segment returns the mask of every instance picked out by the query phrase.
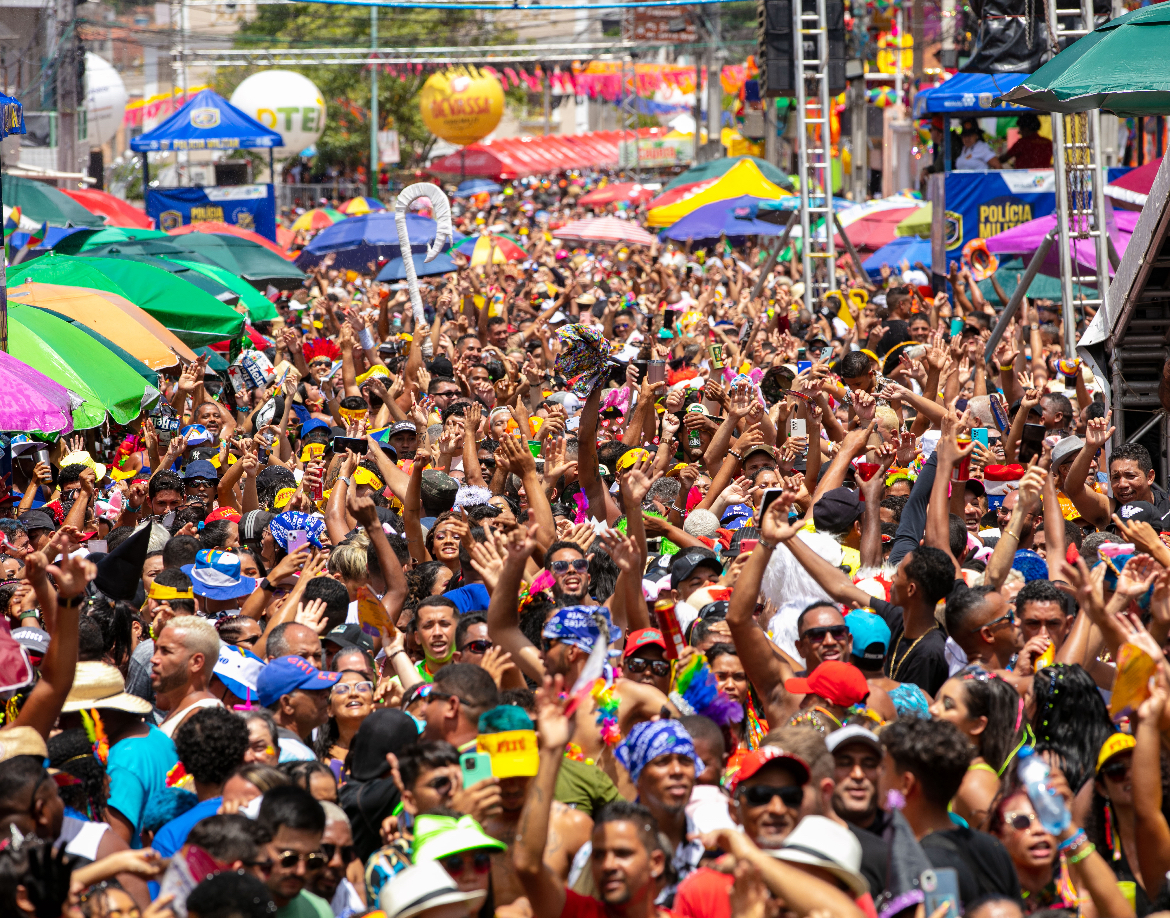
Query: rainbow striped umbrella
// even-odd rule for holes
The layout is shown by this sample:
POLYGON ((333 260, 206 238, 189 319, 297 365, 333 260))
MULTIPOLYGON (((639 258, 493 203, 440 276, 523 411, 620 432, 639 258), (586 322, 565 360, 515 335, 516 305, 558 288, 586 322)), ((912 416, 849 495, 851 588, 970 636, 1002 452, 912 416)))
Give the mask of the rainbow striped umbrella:
POLYGON ((519 261, 527 259, 527 254, 520 246, 505 237, 497 235, 483 235, 476 237, 468 237, 450 250, 453 255, 456 251, 470 258, 470 266, 486 265, 490 256, 493 264, 500 264, 511 261, 519 261), (495 255, 491 255, 493 244, 495 248, 495 255))
POLYGON ((339 222, 345 219, 347 215, 337 210, 330 208, 314 208, 299 216, 290 229, 294 231, 311 230, 320 230, 339 222))
POLYGON ((338 206, 338 210, 349 216, 353 216, 370 213, 370 212, 387 210, 386 206, 380 201, 374 198, 359 196, 350 199, 338 206))

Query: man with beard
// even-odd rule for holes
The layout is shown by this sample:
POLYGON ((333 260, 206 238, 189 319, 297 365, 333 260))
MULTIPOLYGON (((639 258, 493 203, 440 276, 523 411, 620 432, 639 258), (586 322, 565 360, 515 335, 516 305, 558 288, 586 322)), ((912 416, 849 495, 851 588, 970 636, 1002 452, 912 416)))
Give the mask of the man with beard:
POLYGON ((307 791, 294 785, 272 788, 263 795, 257 819, 258 825, 268 833, 270 840, 264 847, 263 856, 268 865, 263 878, 277 906, 276 918, 332 918, 333 913, 327 902, 305 889, 308 878, 326 864, 320 849, 326 821, 323 807, 307 791))
POLYGON ((588 594, 591 578, 588 568, 589 564, 584 552, 576 542, 560 541, 553 544, 546 556, 545 566, 555 580, 551 590, 557 602, 571 603, 581 605, 595 605, 595 600, 588 594))
POLYGON ((152 661, 151 683, 157 708, 169 712, 159 729, 171 738, 187 716, 202 708, 222 705, 221 701, 208 691, 208 685, 218 658, 220 640, 214 627, 208 620, 192 615, 184 615, 170 619, 156 639, 152 661))
MULTIPOLYGON (((539 758, 535 728, 527 713, 516 705, 500 705, 484 713, 480 719, 476 750, 490 755, 492 774, 498 781, 499 805, 494 812, 483 817, 483 828, 490 835, 508 846, 507 851, 492 854, 492 888, 496 905, 506 905, 526 895, 513 866, 512 851, 516 838, 520 815, 539 765, 539 758)), ((562 881, 569 877, 569 868, 579 850, 588 842, 593 823, 590 817, 554 799, 549 821, 548 837, 544 852, 544 862, 562 881)))

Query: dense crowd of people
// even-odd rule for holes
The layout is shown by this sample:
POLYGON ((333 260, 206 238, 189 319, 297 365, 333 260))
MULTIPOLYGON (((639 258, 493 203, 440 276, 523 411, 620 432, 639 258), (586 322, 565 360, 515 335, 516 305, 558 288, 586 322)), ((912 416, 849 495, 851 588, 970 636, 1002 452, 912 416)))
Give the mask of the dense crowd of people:
POLYGON ((321 261, 300 289, 272 292, 281 320, 250 326, 240 359, 259 376, 243 387, 199 361, 165 376, 161 401, 117 435, 11 436, 12 484, 0 517, 0 672, 6 700, 0 732, 0 905, 5 916, 92 918, 416 918, 656 918, 1012 917, 1039 913, 1128 918, 1167 909, 1170 832, 1165 802, 1170 596, 1170 503, 1143 445, 1117 445, 1100 384, 1064 347, 1059 306, 1028 300, 989 348, 1006 296, 992 302, 964 269, 937 295, 905 264, 872 283, 843 261, 840 293, 750 245, 563 246, 554 223, 574 208, 555 185, 498 197, 456 217, 457 229, 517 235, 528 258, 422 280, 425 323, 416 323, 407 291, 321 261))

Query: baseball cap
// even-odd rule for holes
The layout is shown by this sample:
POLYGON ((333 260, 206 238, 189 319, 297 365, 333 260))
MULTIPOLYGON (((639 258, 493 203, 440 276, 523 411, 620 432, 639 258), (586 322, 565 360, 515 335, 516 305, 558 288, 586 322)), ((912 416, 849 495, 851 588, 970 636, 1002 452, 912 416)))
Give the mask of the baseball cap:
POLYGON ((697 568, 706 566, 721 576, 723 572, 722 565, 711 550, 697 548, 691 548, 677 554, 671 566, 671 589, 677 589, 680 583, 690 577, 697 568))
POLYGON ((862 742, 869 745, 880 754, 883 750, 879 739, 875 734, 860 724, 849 724, 834 731, 827 736, 825 740, 829 752, 833 753, 839 748, 849 743, 856 742, 862 742))
MULTIPOLYGON (((1166 527, 1161 515, 1151 503, 1144 501, 1133 501, 1119 507, 1116 512, 1117 516, 1127 524, 1140 521, 1149 523, 1155 531, 1160 532, 1164 531, 1166 527)), ((1106 531, 1117 532, 1117 526, 1112 522, 1106 527, 1106 531)))
POLYGON ((747 458, 755 453, 762 452, 766 454, 774 460, 778 457, 774 448, 765 444, 757 444, 750 447, 743 455, 743 461, 746 462, 747 458))
POLYGON ((216 481, 218 477, 217 469, 210 461, 200 459, 188 462, 184 470, 183 476, 185 480, 198 478, 212 481, 216 481))
POLYGON ((813 518, 815 527, 819 531, 840 533, 848 531, 863 513, 864 507, 858 494, 849 488, 839 487, 826 491, 813 506, 813 518))
POLYGON ((885 620, 875 613, 858 610, 845 615, 845 620, 853 639, 853 656, 869 662, 880 663, 885 659, 891 637, 891 631, 885 620))
POLYGON ((401 421, 392 425, 386 432, 386 438, 402 433, 417 433, 414 422, 410 421, 401 421))
POLYGON ((234 522, 238 524, 241 520, 242 516, 239 511, 231 507, 220 507, 211 512, 205 520, 205 523, 211 523, 223 520, 234 522))
POLYGON ((195 594, 214 600, 228 600, 249 595, 256 589, 256 582, 254 578, 242 576, 240 572, 241 562, 238 554, 215 549, 206 549, 198 552, 194 563, 182 566, 181 570, 191 579, 195 594))
POLYGON ((39 529, 57 530, 57 526, 53 518, 48 512, 38 509, 29 509, 19 515, 18 519, 23 525, 27 533, 39 529))
POLYGON ((264 662, 254 653, 246 648, 221 642, 217 661, 213 673, 227 688, 233 695, 242 700, 248 700, 257 694, 257 686, 260 674, 265 668, 264 662))
POLYGON ((759 748, 749 753, 743 758, 740 767, 731 780, 728 789, 733 795, 741 782, 750 778, 768 764, 776 762, 787 766, 801 785, 807 784, 810 776, 809 768, 803 759, 774 745, 767 745, 759 748))
POLYGON ((1051 466, 1054 470, 1065 462, 1073 459, 1085 445, 1085 441, 1081 437, 1071 436, 1061 439, 1053 448, 1051 454, 1051 466))
POLYGON ((31 653, 43 656, 47 653, 51 639, 48 632, 39 628, 26 626, 18 628, 12 630, 11 635, 18 645, 22 646, 31 653))
POLYGON ((180 435, 187 438, 187 447, 204 445, 210 443, 212 438, 204 425, 187 425, 180 430, 180 435))
POLYGON ((969 478, 964 483, 964 489, 975 493, 980 496, 986 496, 986 488, 982 480, 974 478, 969 478))
POLYGON ((1100 772, 1110 758, 1122 752, 1135 749, 1136 741, 1132 735, 1120 733, 1113 733, 1103 744, 1098 755, 1095 769, 1096 773, 1100 772))
POLYGON ((498 778, 535 776, 538 770, 539 754, 535 727, 531 719, 523 709, 515 705, 498 705, 481 715, 478 722, 477 752, 487 752, 491 758, 492 775, 498 778))
POLYGON ((373 648, 371 637, 365 632, 360 624, 352 623, 337 626, 322 636, 322 641, 329 641, 342 648, 356 647, 371 653, 373 648))
POLYGON ((665 653, 667 647, 664 637, 658 629, 650 628, 644 628, 632 632, 628 635, 624 652, 624 657, 629 657, 637 650, 645 646, 654 645, 661 647, 665 653))
POLYGON ((40 448, 48 449, 48 444, 30 438, 26 435, 21 434, 16 436, 11 439, 10 444, 11 454, 14 459, 28 452, 32 452, 40 448))
POLYGON ((311 691, 331 688, 340 678, 342 674, 318 670, 308 661, 298 656, 289 655, 273 659, 263 668, 256 681, 256 690, 260 704, 264 707, 271 707, 284 695, 297 690, 311 691))
POLYGON ((796 677, 785 680, 785 689, 794 694, 813 694, 821 697, 830 703, 845 707, 850 707, 865 700, 869 693, 869 687, 862 672, 851 664, 833 660, 828 660, 821 663, 805 677, 796 677))

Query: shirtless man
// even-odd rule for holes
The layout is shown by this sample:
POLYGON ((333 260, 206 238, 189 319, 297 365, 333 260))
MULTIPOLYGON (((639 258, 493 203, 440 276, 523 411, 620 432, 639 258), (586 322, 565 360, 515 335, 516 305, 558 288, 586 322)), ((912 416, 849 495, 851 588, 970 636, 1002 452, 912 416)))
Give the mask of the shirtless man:
MULTIPOLYGON (((504 547, 504 556, 488 612, 489 630, 499 645, 510 654, 529 678, 543 684, 545 674, 561 675, 567 687, 574 684, 601 633, 593 616, 601 615, 607 623, 609 633, 605 636, 611 644, 621 638, 621 631, 611 625, 607 608, 595 606, 568 606, 556 610, 545 625, 542 634, 543 648, 536 648, 519 628, 518 597, 524 567, 536 544, 536 525, 525 528, 518 528, 508 535, 504 547)), ((638 794, 628 772, 617 764, 612 748, 603 739, 598 720, 598 702, 592 698, 579 706, 575 714, 577 742, 586 758, 594 761, 608 774, 624 797, 632 801, 638 794)), ((619 678, 612 688, 618 702, 617 726, 621 736, 627 736, 636 724, 667 712, 672 717, 680 716, 675 707, 661 691, 651 686, 619 678)), ((473 555, 478 571, 480 566, 473 555)))

